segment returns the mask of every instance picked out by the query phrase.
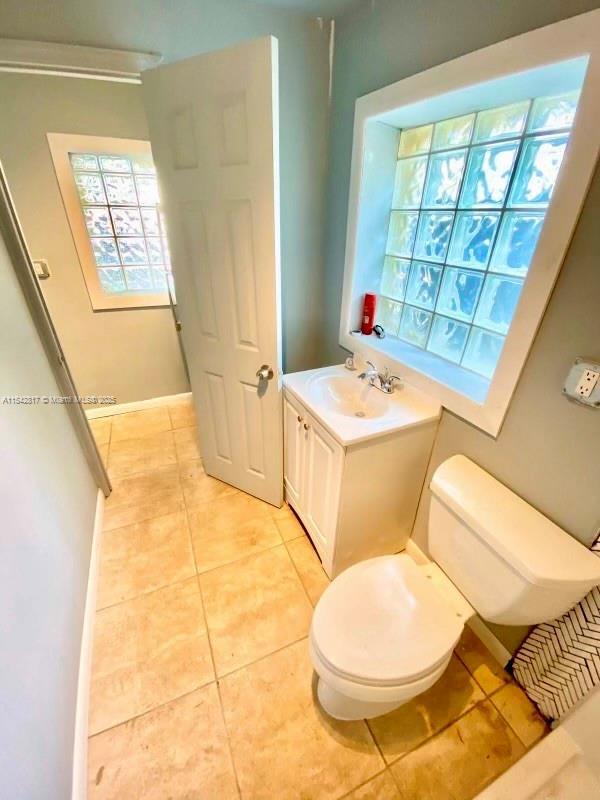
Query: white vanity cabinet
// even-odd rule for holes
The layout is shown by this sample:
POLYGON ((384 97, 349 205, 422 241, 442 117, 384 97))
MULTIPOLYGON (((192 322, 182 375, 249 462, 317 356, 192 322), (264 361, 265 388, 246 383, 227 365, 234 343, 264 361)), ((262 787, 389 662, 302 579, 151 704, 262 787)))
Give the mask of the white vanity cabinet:
MULTIPOLYGON (((295 385, 293 375, 284 377, 284 475, 286 499, 301 519, 322 561, 324 569, 331 578, 352 564, 373 556, 393 553, 403 549, 411 532, 439 417, 439 406, 429 407, 421 420, 370 435, 369 420, 355 420, 353 429, 342 425, 338 431, 338 420, 303 394, 301 385, 295 385), (353 434, 352 430, 362 432, 363 436, 353 434)), ((324 372, 318 370, 308 373, 296 373, 301 376, 324 372)))

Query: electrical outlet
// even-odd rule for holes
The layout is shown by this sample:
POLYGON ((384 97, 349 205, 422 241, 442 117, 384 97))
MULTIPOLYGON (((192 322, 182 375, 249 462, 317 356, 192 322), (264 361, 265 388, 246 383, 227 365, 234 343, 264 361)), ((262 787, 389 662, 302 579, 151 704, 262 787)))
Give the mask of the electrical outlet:
POLYGON ((575 389, 576 393, 582 398, 589 398, 597 384, 600 377, 600 373, 590 369, 585 369, 582 374, 580 379, 575 389))

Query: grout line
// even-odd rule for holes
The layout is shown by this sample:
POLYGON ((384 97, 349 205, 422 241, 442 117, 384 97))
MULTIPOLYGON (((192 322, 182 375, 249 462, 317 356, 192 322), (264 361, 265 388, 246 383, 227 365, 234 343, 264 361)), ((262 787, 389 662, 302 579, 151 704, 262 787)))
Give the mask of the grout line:
POLYGON ((303 641, 308 641, 308 634, 306 634, 301 637, 285 644, 268 653, 262 655, 252 661, 237 667, 232 670, 221 675, 217 675, 217 683, 247 668, 255 665, 278 653, 303 641))
POLYGON ((198 577, 195 573, 188 576, 162 585, 145 592, 141 592, 129 598, 124 599, 96 609, 96 614, 134 601, 142 597, 147 597, 153 594, 168 588, 179 585, 198 577))
MULTIPOLYGON (((312 600, 303 579, 298 567, 292 555, 289 550, 288 546, 288 542, 284 540, 283 544, 285 548, 292 565, 297 575, 301 585, 308 600, 311 607, 313 610, 316 605, 312 600)), ((296 539, 292 539, 294 540, 289 541, 296 541, 296 539)))
MULTIPOLYGON (((358 790, 365 787, 372 781, 376 779, 381 776, 387 772, 391 772, 386 765, 386 767, 376 773, 363 782, 351 789, 350 791, 346 792, 342 795, 337 797, 336 800, 343 800, 351 795, 358 790)), ((394 780, 394 785, 396 785, 395 782, 394 780)))
POLYGON ((381 748, 373 730, 372 729, 370 723, 368 719, 363 719, 364 722, 372 740, 374 742, 376 749, 380 755, 384 764, 385 764, 387 769, 388 763, 383 752, 382 748, 381 748))

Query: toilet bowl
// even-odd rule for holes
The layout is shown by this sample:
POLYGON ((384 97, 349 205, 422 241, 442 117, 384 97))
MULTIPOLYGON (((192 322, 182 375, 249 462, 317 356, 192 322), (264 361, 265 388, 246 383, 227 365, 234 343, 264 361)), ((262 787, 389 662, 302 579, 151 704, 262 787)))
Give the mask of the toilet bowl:
POLYGON ((374 558, 355 565, 340 575, 324 592, 313 615, 309 640, 311 659, 319 678, 317 691, 320 703, 331 717, 347 720, 372 718, 388 712, 423 692, 439 679, 446 668, 467 620, 474 612, 453 587, 440 586, 444 579, 436 571, 436 565, 419 566, 406 554, 374 558))
POLYGON ((428 689, 443 674, 468 618, 477 612, 487 621, 510 625, 533 624, 553 619, 565 613, 600 582, 600 559, 502 484, 464 456, 453 456, 438 467, 432 478, 428 528, 428 545, 433 562, 419 566, 406 554, 380 556, 354 565, 335 578, 320 598, 313 615, 309 640, 311 660, 318 677, 318 698, 324 710, 334 718, 348 720, 377 717, 394 709, 428 689))

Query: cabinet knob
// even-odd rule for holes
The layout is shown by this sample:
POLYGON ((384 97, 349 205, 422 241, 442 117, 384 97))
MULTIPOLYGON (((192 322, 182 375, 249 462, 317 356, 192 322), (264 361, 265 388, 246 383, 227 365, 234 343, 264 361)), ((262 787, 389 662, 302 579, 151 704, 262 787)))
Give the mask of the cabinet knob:
POLYGON ((297 417, 297 420, 300 424, 303 420, 302 418, 299 414, 297 417))
POLYGON ((310 426, 305 422, 303 426, 304 430, 307 431, 308 431, 310 426))

